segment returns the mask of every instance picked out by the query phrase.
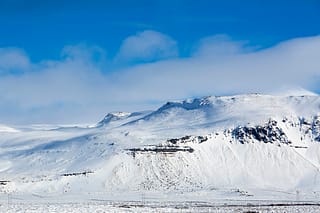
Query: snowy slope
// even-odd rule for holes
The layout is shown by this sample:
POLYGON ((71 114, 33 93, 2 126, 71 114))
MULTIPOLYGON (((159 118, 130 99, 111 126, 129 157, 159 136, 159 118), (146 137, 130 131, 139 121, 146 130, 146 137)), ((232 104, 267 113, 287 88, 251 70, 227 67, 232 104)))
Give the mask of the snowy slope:
POLYGON ((218 97, 207 97, 167 103, 155 111, 134 113, 110 113, 98 124, 87 128, 71 127, 34 129, 22 128, 18 132, 11 131, 1 132, 0 143, 0 190, 24 194, 79 194, 98 193, 113 196, 118 193, 145 193, 160 197, 165 193, 204 193, 203 199, 208 193, 217 197, 244 196, 263 197, 276 192, 286 193, 287 199, 295 199, 297 192, 303 194, 305 198, 316 199, 320 194, 320 97, 316 95, 294 96, 278 96, 251 94, 245 95, 218 97))

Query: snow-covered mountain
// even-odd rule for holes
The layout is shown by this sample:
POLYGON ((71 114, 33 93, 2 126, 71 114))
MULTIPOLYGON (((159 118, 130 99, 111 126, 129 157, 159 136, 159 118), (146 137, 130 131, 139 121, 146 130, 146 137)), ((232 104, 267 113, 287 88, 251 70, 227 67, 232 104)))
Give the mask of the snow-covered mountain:
POLYGON ((242 196, 264 197, 274 193, 282 194, 293 200, 298 194, 311 199, 317 199, 320 195, 320 95, 280 96, 250 94, 245 95, 218 97, 207 97, 166 103, 157 110, 133 113, 110 113, 96 125, 86 128, 21 128, 14 131, 0 131, 0 190, 23 194, 79 194, 98 193, 106 195, 121 193, 144 193, 162 197, 164 193, 197 193, 206 197, 209 193, 219 197, 242 196))

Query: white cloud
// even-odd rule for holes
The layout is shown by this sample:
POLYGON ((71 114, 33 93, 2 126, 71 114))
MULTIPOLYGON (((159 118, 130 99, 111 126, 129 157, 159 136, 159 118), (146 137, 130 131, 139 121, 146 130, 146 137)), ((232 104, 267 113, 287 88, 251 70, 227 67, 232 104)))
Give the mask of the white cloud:
POLYGON ((214 59, 219 59, 224 57, 228 57, 232 56, 236 54, 242 53, 246 50, 245 47, 246 42, 232 41, 232 39, 226 35, 215 35, 213 36, 212 36, 201 39, 193 52, 193 56, 204 57, 214 59))
POLYGON ((316 80, 320 81, 320 61, 317 59, 320 53, 320 37, 311 37, 291 40, 265 50, 249 52, 241 49, 217 60, 212 60, 212 58, 207 56, 200 56, 183 59, 160 62, 138 66, 130 69, 123 73, 123 78, 127 77, 132 83, 128 85, 130 93, 129 97, 152 99, 180 98, 189 96, 205 94, 220 94, 250 92, 267 92, 275 90, 283 86, 301 86, 311 89, 317 86, 316 80))
POLYGON ((82 44, 79 44, 75 45, 68 45, 63 48, 61 56, 65 59, 74 60, 80 59, 80 57, 82 61, 89 61, 89 63, 98 63, 105 62, 107 55, 105 50, 100 47, 95 45, 82 44))
POLYGON ((116 59, 121 61, 151 61, 159 59, 165 59, 178 56, 177 44, 173 39, 166 35, 155 31, 147 30, 142 32, 141 32, 127 38, 123 41, 116 59))
POLYGON ((29 58, 27 56, 24 52, 23 50, 16 48, 0 48, 0 74, 8 74, 9 72, 13 72, 17 71, 21 72, 24 71, 29 68, 30 64, 29 58))
MULTIPOLYGON (((264 50, 249 50, 239 43, 228 40, 221 46, 211 39, 205 39, 201 41, 198 49, 188 58, 177 58, 146 63, 110 72, 104 72, 99 61, 91 55, 96 53, 91 47, 75 46, 70 46, 63 51, 67 54, 60 61, 43 61, 38 64, 32 64, 33 72, 25 72, 19 75, 10 75, 0 76, 0 123, 69 122, 77 122, 98 121, 107 111, 122 110, 143 110, 170 99, 178 99, 202 95, 215 95, 250 92, 271 92, 287 87, 300 87, 319 90, 320 76, 320 36, 293 39, 264 50), (230 47, 229 51, 224 51, 224 47, 230 47)), ((102 50, 97 47, 98 53, 102 50)))

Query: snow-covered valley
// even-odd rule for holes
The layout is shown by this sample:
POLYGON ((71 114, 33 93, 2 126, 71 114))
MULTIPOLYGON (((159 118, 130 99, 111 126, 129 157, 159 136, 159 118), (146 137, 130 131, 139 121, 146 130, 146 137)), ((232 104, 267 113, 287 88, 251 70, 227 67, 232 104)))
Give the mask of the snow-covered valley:
POLYGON ((218 97, 207 97, 166 103, 157 110, 129 113, 110 113, 101 121, 95 125, 85 126, 40 126, 16 127, 0 126, 0 188, 2 200, 7 200, 9 196, 21 200, 85 200, 142 201, 146 200, 153 201, 165 200, 211 202, 225 200, 260 200, 294 202, 318 202, 320 197, 320 97, 316 95, 280 96, 251 94, 245 95, 218 97))

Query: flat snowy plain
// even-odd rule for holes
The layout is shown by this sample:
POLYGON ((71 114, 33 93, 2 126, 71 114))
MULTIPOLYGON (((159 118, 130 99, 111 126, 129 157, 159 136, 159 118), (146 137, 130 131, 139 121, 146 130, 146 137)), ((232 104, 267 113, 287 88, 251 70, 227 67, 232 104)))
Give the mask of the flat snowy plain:
POLYGON ((70 212, 81 213, 94 212, 98 213, 109 212, 232 212, 236 213, 245 212, 294 212, 313 212, 315 213, 320 212, 320 204, 315 203, 295 202, 277 202, 257 201, 235 202, 231 202, 225 199, 225 203, 221 203, 221 201, 217 201, 212 203, 195 201, 191 202, 152 202, 144 201, 137 202, 129 201, 125 202, 105 201, 68 202, 26 202, 16 201, 13 203, 1 203, 0 210, 2 212, 22 212, 30 213, 45 212, 52 212, 66 213, 70 212))

